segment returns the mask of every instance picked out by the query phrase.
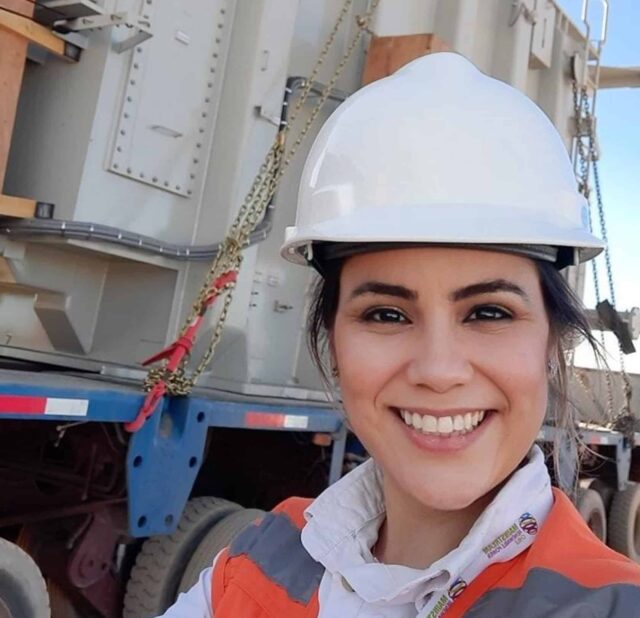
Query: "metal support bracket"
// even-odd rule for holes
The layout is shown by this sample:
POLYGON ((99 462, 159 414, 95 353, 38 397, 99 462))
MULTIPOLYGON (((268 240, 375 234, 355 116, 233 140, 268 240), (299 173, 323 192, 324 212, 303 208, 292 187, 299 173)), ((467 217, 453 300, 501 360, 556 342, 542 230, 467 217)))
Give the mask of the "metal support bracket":
POLYGON ((618 491, 624 491, 628 484, 631 463, 632 447, 626 439, 616 442, 616 459, 617 485, 618 491))
POLYGON ((153 36, 150 21, 145 18, 132 15, 128 12, 118 12, 116 13, 105 13, 65 20, 59 20, 54 23, 54 29, 63 32, 86 32, 111 27, 127 27, 135 32, 129 37, 113 44, 113 48, 116 53, 122 53, 144 42, 153 36))
POLYGON ((163 409, 147 419, 139 431, 131 436, 127 458, 127 482, 129 502, 129 533, 135 537, 145 537, 158 534, 169 534, 175 530, 194 483, 202 462, 207 431, 206 416, 203 412, 197 413, 189 412, 189 398, 164 399, 163 409))

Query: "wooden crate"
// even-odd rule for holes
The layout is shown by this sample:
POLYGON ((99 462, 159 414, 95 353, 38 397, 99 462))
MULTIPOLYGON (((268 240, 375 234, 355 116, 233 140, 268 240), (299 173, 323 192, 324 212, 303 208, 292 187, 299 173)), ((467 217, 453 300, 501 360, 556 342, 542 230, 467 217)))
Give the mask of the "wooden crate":
POLYGON ((362 78, 363 86, 378 79, 388 76, 406 64, 415 59, 429 53, 449 51, 447 44, 434 34, 419 34, 415 35, 377 37, 372 38, 368 51, 362 78))

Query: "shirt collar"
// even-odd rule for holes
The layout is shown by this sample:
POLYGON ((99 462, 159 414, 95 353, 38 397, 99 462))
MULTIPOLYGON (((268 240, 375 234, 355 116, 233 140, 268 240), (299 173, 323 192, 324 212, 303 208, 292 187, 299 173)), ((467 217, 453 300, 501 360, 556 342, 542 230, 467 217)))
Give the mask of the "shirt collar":
POLYGON ((467 583, 492 562, 509 560, 526 548, 532 542, 516 523, 525 515, 534 513, 533 519, 538 527, 542 524, 552 505, 551 486, 542 451, 535 445, 529 453, 527 463, 514 472, 476 522, 458 547, 426 569, 422 570, 399 565, 389 565, 378 563, 371 554, 370 549, 377 539, 379 528, 385 516, 380 470, 371 458, 323 492, 305 511, 306 524, 302 532, 302 543, 310 555, 331 573, 343 576, 362 599, 371 603, 399 604, 413 602, 420 611, 428 596, 438 590, 448 590, 464 574, 467 583), (518 533, 525 536, 515 538, 518 533))

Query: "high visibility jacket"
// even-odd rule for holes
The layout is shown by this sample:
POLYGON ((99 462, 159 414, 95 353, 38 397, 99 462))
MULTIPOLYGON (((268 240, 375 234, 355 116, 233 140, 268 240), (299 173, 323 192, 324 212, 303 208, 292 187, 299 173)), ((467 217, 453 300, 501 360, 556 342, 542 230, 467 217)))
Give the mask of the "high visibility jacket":
MULTIPOLYGON (((508 562, 491 564, 461 592, 455 592, 455 600, 444 613, 432 614, 449 618, 628 618, 640 615, 640 567, 605 546, 590 531, 566 496, 554 488, 554 504, 534 544, 508 562)), ((311 500, 294 498, 284 502, 259 523, 248 528, 218 557, 212 579, 212 605, 215 618, 315 618, 319 615, 318 588, 325 568, 312 559, 301 543, 300 532, 305 523, 303 513, 311 500)), ((443 605, 450 601, 443 596, 443 605)))

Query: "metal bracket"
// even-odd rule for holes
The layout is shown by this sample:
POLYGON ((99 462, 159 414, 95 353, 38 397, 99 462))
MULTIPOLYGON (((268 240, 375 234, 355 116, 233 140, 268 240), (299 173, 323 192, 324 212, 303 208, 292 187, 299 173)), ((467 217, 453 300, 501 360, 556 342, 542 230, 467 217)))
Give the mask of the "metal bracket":
POLYGON ((111 27, 118 27, 122 26, 136 31, 133 35, 123 40, 113 44, 113 48, 116 53, 122 53, 144 42, 153 36, 150 21, 146 18, 132 15, 128 12, 119 12, 115 13, 104 13, 67 20, 59 20, 54 23, 54 29, 64 32, 83 32, 96 30, 111 27))
POLYGON ((173 398, 164 400, 163 409, 150 416, 139 430, 131 436, 127 458, 127 482, 129 501, 129 529, 132 536, 139 537, 170 533, 175 530, 202 462, 207 431, 204 413, 189 413, 189 398, 173 398))
POLYGON ((618 491, 624 491, 628 484, 631 462, 632 448, 626 439, 621 439, 616 445, 616 460, 617 482, 618 491))

